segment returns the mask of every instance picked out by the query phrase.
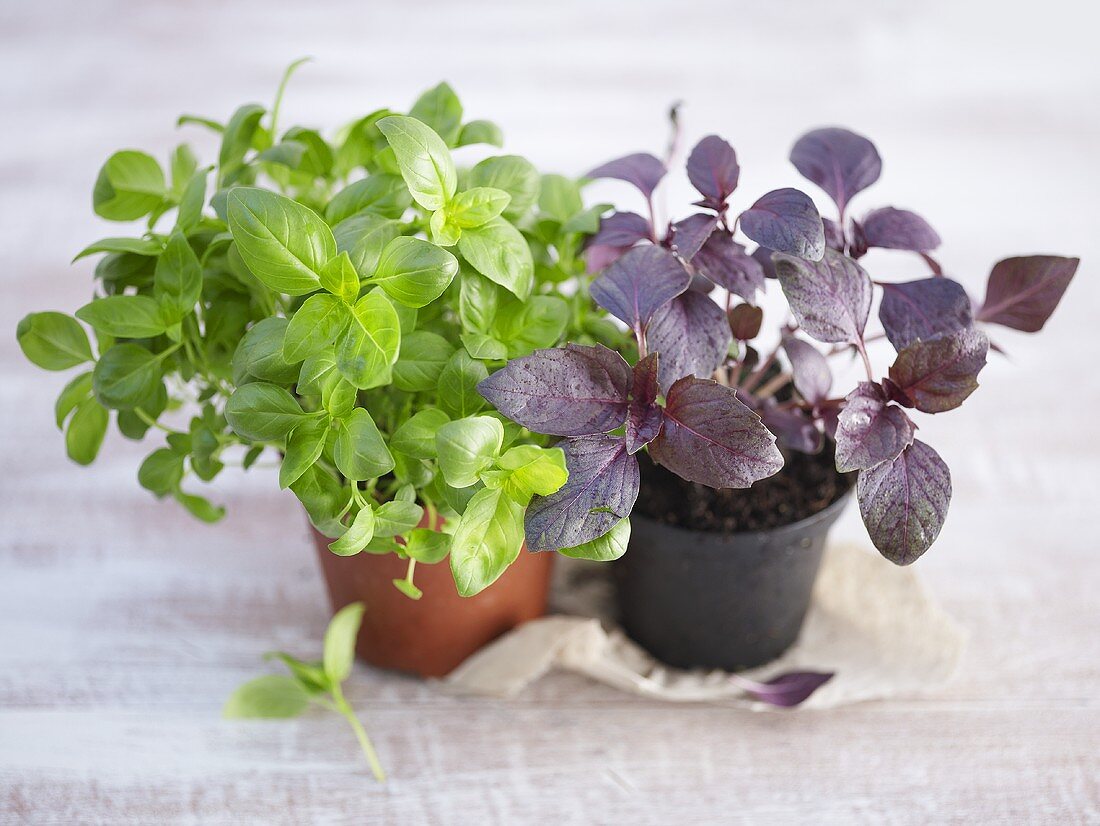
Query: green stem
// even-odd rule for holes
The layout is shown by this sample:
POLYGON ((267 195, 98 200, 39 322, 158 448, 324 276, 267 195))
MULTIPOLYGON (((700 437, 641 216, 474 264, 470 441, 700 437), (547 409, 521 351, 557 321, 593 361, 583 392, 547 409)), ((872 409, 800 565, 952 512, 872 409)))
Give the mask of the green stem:
POLYGON ((366 731, 348 702, 345 698, 339 685, 333 685, 332 694, 337 710, 343 715, 353 729, 374 776, 378 782, 382 783, 386 782, 386 775, 373 745, 366 731))
POLYGON ((146 425, 160 430, 166 433, 171 434, 187 435, 184 431, 180 431, 161 424, 139 407, 132 410, 146 425))

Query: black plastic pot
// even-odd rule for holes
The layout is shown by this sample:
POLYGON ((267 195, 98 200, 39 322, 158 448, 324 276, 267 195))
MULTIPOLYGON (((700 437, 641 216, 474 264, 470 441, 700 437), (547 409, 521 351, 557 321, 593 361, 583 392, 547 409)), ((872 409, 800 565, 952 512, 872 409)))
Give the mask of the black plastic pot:
POLYGON ((631 517, 632 530, 627 553, 614 564, 620 620, 626 633, 664 663, 681 668, 718 668, 731 671, 757 666, 776 658, 797 640, 809 603, 828 532, 851 497, 850 491, 823 510, 804 520, 771 530, 723 535, 669 526, 636 514, 631 517))

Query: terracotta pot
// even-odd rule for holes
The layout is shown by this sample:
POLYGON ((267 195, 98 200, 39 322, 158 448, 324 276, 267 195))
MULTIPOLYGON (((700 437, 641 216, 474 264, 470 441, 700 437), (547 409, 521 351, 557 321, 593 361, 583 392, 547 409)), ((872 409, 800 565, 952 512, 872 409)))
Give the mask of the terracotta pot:
POLYGON ((334 613, 351 602, 364 601, 366 608, 356 648, 359 659, 379 667, 414 673, 423 677, 443 676, 486 644, 521 623, 542 616, 546 608, 554 554, 521 552, 518 558, 493 585, 474 597, 464 598, 457 593, 448 562, 417 564, 413 580, 423 592, 421 600, 412 600, 396 589, 391 580, 404 578, 408 562, 393 554, 377 555, 363 553, 348 558, 332 554, 326 546, 332 541, 311 528, 334 613))

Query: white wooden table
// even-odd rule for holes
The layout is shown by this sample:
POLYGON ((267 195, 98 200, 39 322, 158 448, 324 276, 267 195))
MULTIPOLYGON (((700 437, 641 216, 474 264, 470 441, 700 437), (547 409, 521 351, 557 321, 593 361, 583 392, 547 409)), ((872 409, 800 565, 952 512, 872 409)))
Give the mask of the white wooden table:
MULTIPOLYGON (((0 823, 342 822, 357 823, 1099 822, 1100 816, 1097 482, 1100 385, 1096 371, 1100 80, 1095 15, 1074 0, 1038 4, 925 2, 743 3, 403 3, 217 3, 4 3, 0 20, 0 412, 0 823), (1080 254, 1085 264, 1047 332, 1037 338, 1003 334, 1013 362, 995 359, 963 411, 920 423, 955 472, 955 499, 943 536, 920 566, 930 588, 973 635, 958 681, 930 696, 826 712, 753 714, 722 707, 661 706, 565 675, 551 676, 512 702, 455 698, 431 685, 358 667, 349 688, 393 777, 384 788, 371 782, 343 722, 318 715, 287 723, 231 724, 218 718, 225 695, 264 668, 259 655, 275 646, 308 655, 317 649, 327 613, 302 516, 268 473, 230 478, 219 492, 231 515, 212 529, 145 495, 134 479, 143 448, 113 437, 90 471, 69 465, 52 422, 52 400, 66 379, 31 368, 15 347, 14 324, 30 309, 75 309, 90 292, 91 263, 66 264, 79 247, 111 229, 90 215, 90 189, 99 163, 120 145, 168 152, 181 110, 224 116, 240 101, 268 100, 284 63, 304 53, 318 57, 293 83, 285 116, 327 127, 382 104, 402 105, 441 77, 451 79, 472 113, 502 122, 510 145, 544 168, 576 173, 619 152, 663 146, 665 104, 682 97, 689 140, 715 130, 732 139, 742 160, 744 198, 798 181, 784 160, 790 143, 806 126, 842 122, 873 136, 887 160, 883 180, 862 205, 894 204, 921 210, 947 239, 942 256, 973 290, 1000 256, 1038 251, 1080 254)), ((917 272, 885 254, 867 260, 879 273, 917 272)), ((858 518, 849 512, 837 532, 858 537, 858 518)))

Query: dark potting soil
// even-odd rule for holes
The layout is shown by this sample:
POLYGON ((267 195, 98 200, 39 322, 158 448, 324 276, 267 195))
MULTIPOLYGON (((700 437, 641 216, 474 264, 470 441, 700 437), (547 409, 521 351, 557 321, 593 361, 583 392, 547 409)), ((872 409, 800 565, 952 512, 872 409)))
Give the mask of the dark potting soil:
POLYGON ((786 465, 776 475, 760 481, 748 489, 715 489, 683 480, 644 456, 639 456, 641 467, 641 486, 635 511, 662 523, 705 532, 729 533, 772 529, 802 520, 824 509, 848 491, 854 481, 836 472, 833 453, 829 445, 815 456, 796 452, 785 453, 786 465))

